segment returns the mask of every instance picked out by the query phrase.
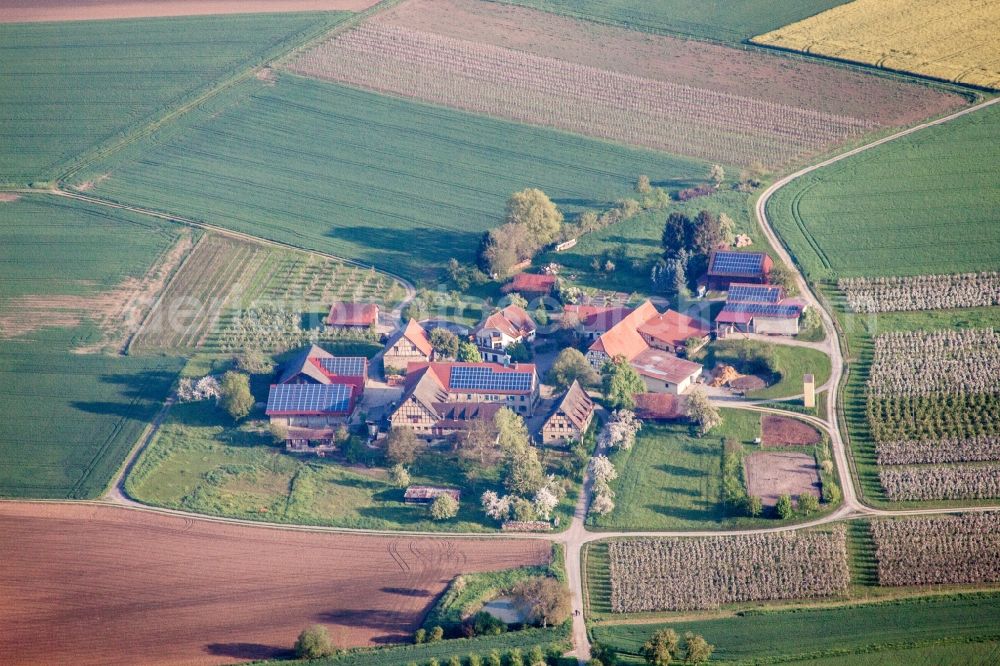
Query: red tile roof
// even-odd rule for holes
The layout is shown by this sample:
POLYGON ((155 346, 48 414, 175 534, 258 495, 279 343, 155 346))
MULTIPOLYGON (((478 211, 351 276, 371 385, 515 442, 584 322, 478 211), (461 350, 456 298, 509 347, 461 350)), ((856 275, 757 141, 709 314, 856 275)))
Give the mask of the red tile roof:
POLYGON ((556 282, 556 277, 552 275, 547 275, 523 273, 517 273, 511 282, 503 287, 504 293, 517 292, 537 293, 546 294, 550 293, 556 282))
POLYGON ((550 417, 563 413, 579 430, 585 428, 589 422, 594 410, 594 405, 589 396, 578 381, 574 381, 558 404, 550 417))
POLYGON ((582 327, 584 331, 592 333, 604 333, 620 322, 633 311, 633 308, 617 306, 570 305, 564 307, 564 320, 571 321, 582 327))
POLYGON ((639 332, 659 341, 675 346, 683 346, 687 339, 693 337, 700 338, 709 335, 710 331, 707 325, 699 320, 672 310, 667 310, 666 312, 648 320, 639 327, 639 332))
POLYGON ((426 356, 430 356, 433 350, 433 348, 426 330, 414 319, 410 319, 400 335, 390 345, 395 343, 400 337, 404 338, 413 344, 420 352, 426 356))
POLYGON ((513 338, 525 337, 536 330, 536 325, 528 313, 521 307, 514 305, 509 305, 501 310, 492 314, 476 327, 476 332, 489 328, 494 328, 513 338))
POLYGON ((748 312, 737 312, 723 309, 716 318, 716 323, 741 324, 748 324, 753 319, 753 315, 748 312))
POLYGON ((647 300, 621 320, 619 323, 603 334, 590 347, 591 351, 602 351, 611 357, 623 356, 630 361, 649 347, 637 330, 642 323, 659 314, 651 302, 647 300))
POLYGON ((331 326, 369 326, 378 322, 378 305, 373 303, 364 303, 342 302, 337 301, 332 304, 326 323, 331 326))
POLYGON ((415 361, 409 363, 407 367, 406 384, 404 391, 404 401, 407 394, 415 390, 424 376, 430 376, 434 381, 437 389, 446 393, 449 389, 456 393, 512 394, 517 395, 530 393, 534 388, 536 381, 532 380, 532 387, 526 391, 515 390, 456 388, 451 389, 451 370, 458 367, 471 367, 490 368, 495 374, 514 373, 529 373, 533 375, 537 372, 534 364, 523 363, 506 366, 494 363, 483 362, 479 363, 465 362, 421 362, 415 361))

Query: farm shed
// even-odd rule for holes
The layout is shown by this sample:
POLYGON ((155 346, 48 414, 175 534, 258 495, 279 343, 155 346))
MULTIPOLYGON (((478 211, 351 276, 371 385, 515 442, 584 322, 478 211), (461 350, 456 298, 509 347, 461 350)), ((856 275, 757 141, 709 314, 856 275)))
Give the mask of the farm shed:
POLYGON ((729 288, 726 305, 716 318, 717 337, 723 338, 734 333, 751 333, 781 335, 796 335, 800 329, 800 319, 806 305, 801 300, 785 298, 784 290, 778 285, 759 285, 743 283, 732 283, 729 288))
POLYGON ((688 339, 695 339, 699 341, 698 347, 702 346, 708 342, 711 330, 707 323, 699 319, 672 310, 668 310, 663 313, 651 318, 642 324, 638 330, 640 334, 649 346, 675 354, 685 352, 688 339))
POLYGON ((553 275, 533 274, 521 272, 514 276, 513 280, 502 288, 503 293, 520 293, 526 297, 532 296, 536 297, 549 295, 552 291, 556 283, 556 277, 553 275))
POLYGON ((626 317, 633 312, 633 308, 618 306, 580 305, 566 305, 564 309, 563 318, 564 325, 571 325, 585 339, 591 341, 595 340, 619 323, 626 317))
POLYGON ((277 384, 317 384, 324 385, 338 383, 348 384, 354 387, 357 396, 363 395, 367 381, 368 369, 368 358, 356 356, 335 356, 314 344, 304 350, 285 365, 283 371, 278 380, 277 384))
POLYGON ((265 412, 272 425, 285 429, 286 450, 298 452, 314 452, 322 454, 335 448, 333 444, 335 432, 338 426, 348 421, 356 406, 356 394, 354 385, 339 383, 324 384, 306 383, 273 384, 270 388, 265 412))
POLYGON ((674 395, 683 393, 693 385, 701 375, 703 368, 701 364, 692 362, 655 349, 649 348, 631 360, 631 364, 642 378, 649 391, 670 393, 674 395))
POLYGON ((574 440, 580 441, 592 421, 594 412, 594 406, 593 402, 579 383, 575 380, 543 424, 541 434, 543 444, 560 445, 574 440))
POLYGON ((379 306, 374 303, 360 303, 337 301, 332 304, 326 322, 328 327, 332 329, 347 329, 351 330, 368 329, 378 324, 379 312, 379 306))
POLYGON ((448 488, 429 486, 409 486, 404 493, 404 502, 411 504, 430 504, 438 497, 444 495, 451 496, 456 502, 460 502, 461 494, 460 490, 448 488))
POLYGON ((772 259, 766 253, 726 251, 718 250, 710 254, 708 271, 706 276, 708 288, 712 290, 727 290, 732 283, 755 284, 766 284, 773 265, 772 259))

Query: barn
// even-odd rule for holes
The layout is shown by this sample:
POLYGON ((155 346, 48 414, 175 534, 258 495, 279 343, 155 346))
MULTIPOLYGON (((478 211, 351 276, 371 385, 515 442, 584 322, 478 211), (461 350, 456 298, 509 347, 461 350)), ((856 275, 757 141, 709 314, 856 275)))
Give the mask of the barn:
POLYGON ((753 284, 767 284, 770 271, 773 267, 773 261, 766 253, 752 252, 742 252, 718 250, 710 254, 707 276, 707 285, 710 290, 725 291, 734 283, 753 284))
POLYGON ((719 339, 735 333, 754 333, 772 335, 796 335, 800 329, 800 322, 805 305, 801 300, 785 298, 783 287, 775 285, 763 285, 732 283, 729 289, 726 304, 716 319, 716 331, 719 339))

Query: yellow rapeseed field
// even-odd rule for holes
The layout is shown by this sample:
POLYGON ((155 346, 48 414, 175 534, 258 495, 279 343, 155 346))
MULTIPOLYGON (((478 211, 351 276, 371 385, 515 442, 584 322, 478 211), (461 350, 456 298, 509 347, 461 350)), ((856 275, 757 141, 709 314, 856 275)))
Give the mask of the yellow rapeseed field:
POLYGON ((1000 89, 1000 0, 856 0, 817 15, 754 38, 755 43, 780 47, 870 64, 891 69, 911 72, 946 80, 1000 89))

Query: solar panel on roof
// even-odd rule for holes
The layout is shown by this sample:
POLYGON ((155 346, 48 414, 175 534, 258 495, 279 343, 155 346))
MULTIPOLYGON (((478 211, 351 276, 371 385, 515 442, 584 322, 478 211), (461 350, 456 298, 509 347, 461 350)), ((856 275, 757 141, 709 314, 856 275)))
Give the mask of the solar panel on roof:
POLYGON ((712 265, 712 270, 716 272, 736 274, 757 275, 762 272, 763 260, 764 255, 757 253, 733 252, 717 252, 712 265))
POLYGON ((349 408, 353 387, 345 384, 280 384, 271 386, 266 409, 266 413, 281 412, 346 412, 349 408))
POLYGON ((530 391, 532 383, 532 374, 525 372, 498 372, 489 367, 475 366, 461 366, 452 368, 450 378, 450 388, 464 390, 501 391, 530 391))
POLYGON ((777 286, 761 285, 730 285, 727 297, 727 302, 735 303, 744 302, 769 303, 778 303, 781 299, 781 288, 777 286))
POLYGON ((365 363, 366 359, 363 357, 334 357, 332 358, 322 358, 318 359, 321 366, 328 374, 342 376, 351 376, 349 377, 361 376, 365 374, 365 363))
POLYGON ((787 317, 796 316, 801 313, 801 308, 796 305, 788 305, 757 303, 730 303, 725 306, 723 311, 728 312, 733 312, 748 313, 757 316, 774 316, 787 317))

